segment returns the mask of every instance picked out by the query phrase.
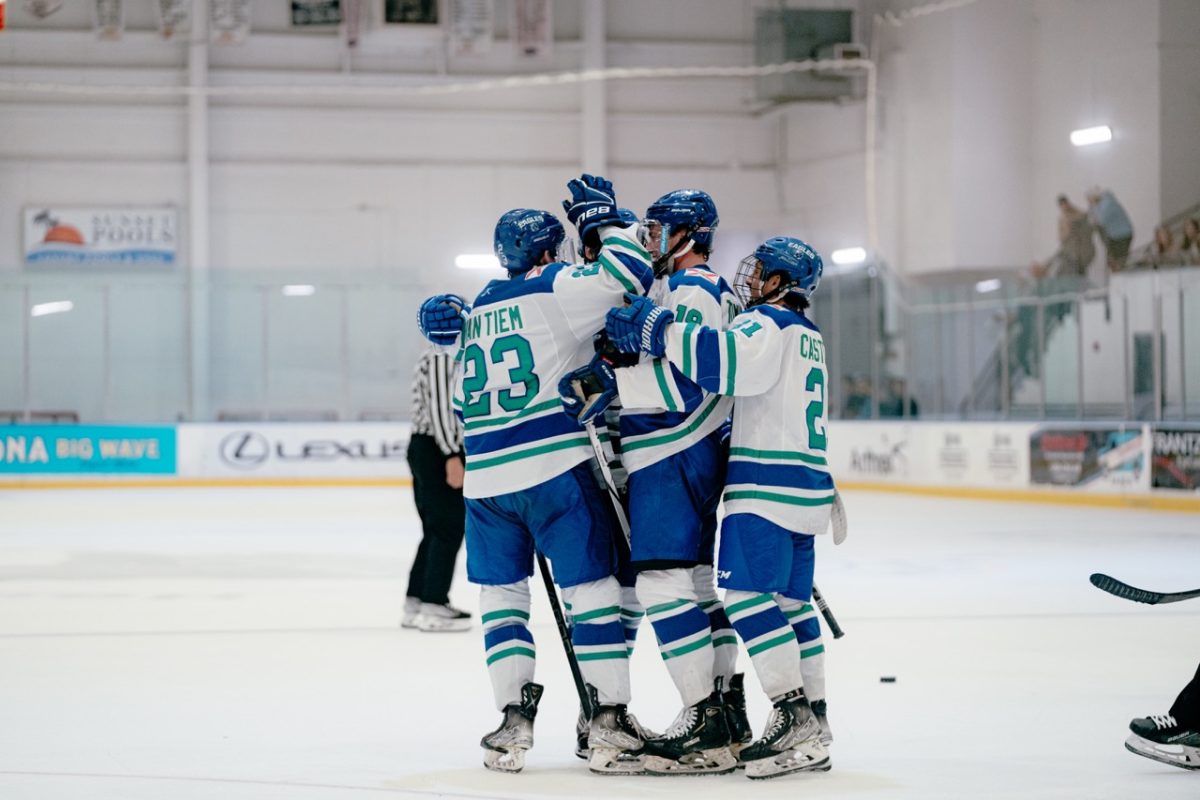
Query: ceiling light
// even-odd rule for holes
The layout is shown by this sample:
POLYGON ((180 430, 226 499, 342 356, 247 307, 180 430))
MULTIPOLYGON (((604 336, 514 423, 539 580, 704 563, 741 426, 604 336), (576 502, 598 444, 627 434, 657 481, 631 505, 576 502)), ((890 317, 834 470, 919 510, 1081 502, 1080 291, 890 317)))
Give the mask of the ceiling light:
POLYGON ((866 257, 866 252, 864 248, 860 247, 851 247, 832 251, 831 258, 834 264, 843 266, 848 265, 859 264, 865 261, 866 257))
POLYGON ((500 269, 499 259, 494 254, 488 253, 484 254, 461 254, 455 257, 455 266, 460 269, 469 270, 500 269))
POLYGON ((32 305, 31 316, 36 317, 59 313, 70 312, 74 307, 73 301, 56 301, 32 305))
POLYGON ((1112 137, 1112 132, 1108 125, 1102 125, 1093 127, 1078 129, 1071 132, 1070 137, 1071 142, 1075 147, 1084 146, 1111 141, 1112 137))
POLYGON ((297 284, 295 285, 286 285, 282 287, 282 295, 289 297, 297 297, 312 296, 316 290, 314 285, 297 284))

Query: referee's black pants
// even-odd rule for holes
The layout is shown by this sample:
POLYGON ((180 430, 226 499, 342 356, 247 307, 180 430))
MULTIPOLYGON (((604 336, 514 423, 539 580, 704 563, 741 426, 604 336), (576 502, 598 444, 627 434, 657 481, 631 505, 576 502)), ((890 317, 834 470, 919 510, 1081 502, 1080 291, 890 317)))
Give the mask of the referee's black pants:
POLYGON ((410 574, 406 596, 417 598, 423 602, 444 605, 448 603, 448 596, 458 552, 463 541, 465 521, 465 509, 462 490, 452 488, 446 483, 445 466, 449 457, 443 454, 433 436, 414 433, 409 442, 407 458, 412 473, 415 502, 422 523, 423 533, 410 574))

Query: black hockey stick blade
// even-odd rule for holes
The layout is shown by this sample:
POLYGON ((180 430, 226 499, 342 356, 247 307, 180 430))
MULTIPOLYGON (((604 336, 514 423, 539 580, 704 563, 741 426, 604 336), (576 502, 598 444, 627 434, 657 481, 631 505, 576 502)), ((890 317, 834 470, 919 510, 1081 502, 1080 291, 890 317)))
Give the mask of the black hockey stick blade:
POLYGON ((1153 605, 1181 601, 1200 597, 1200 589, 1188 591, 1168 593, 1156 592, 1137 588, 1102 573, 1095 573, 1090 576, 1090 582, 1099 589, 1119 597, 1136 602, 1153 605))

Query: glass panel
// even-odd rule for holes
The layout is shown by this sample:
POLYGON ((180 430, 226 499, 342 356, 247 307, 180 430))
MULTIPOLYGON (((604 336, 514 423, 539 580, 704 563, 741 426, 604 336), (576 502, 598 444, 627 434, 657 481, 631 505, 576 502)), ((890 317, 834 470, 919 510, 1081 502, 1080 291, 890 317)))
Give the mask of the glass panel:
POLYGON ((117 284, 108 289, 108 343, 110 374, 106 383, 105 421, 170 423, 183 419, 187 411, 188 362, 186 329, 187 317, 186 293, 180 286, 124 285, 117 284))
POLYGON ((104 421, 105 356, 104 311, 101 291, 93 287, 52 285, 34 288, 30 294, 29 350, 30 354, 30 409, 35 414, 50 412, 75 413, 82 422, 104 421))
POLYGON ((0 425, 8 422, 24 411, 23 341, 24 333, 23 326, 28 310, 24 308, 24 288, 19 285, 0 285, 0 425))

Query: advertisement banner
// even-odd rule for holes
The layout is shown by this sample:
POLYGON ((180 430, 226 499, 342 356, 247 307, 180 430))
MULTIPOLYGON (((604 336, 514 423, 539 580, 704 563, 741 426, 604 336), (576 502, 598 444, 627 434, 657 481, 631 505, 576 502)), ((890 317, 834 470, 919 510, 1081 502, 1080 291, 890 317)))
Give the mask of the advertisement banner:
POLYGON ((180 34, 186 34, 190 28, 190 0, 159 0, 157 4, 159 15, 159 32, 162 37, 169 40, 180 34))
POLYGON ((532 59, 548 57, 552 53, 553 36, 552 3, 548 0, 513 0, 512 12, 511 35, 518 57, 532 59))
POLYGON ((339 0, 291 0, 291 24, 295 27, 338 25, 342 22, 341 4, 339 0))
POLYGON ((984 487, 1025 487, 1029 480, 1027 447, 1032 426, 1016 424, 964 423, 960 424, 926 424, 917 428, 931 447, 929 470, 925 479, 939 485, 960 485, 984 487))
POLYGON ((168 207, 80 208, 38 206, 24 208, 24 260, 27 266, 62 265, 101 266, 128 265, 170 266, 176 263, 178 243, 178 222, 176 209, 168 207))
POLYGON ((293 477, 308 478, 368 478, 391 479, 409 477, 406 455, 410 426, 406 423, 357 423, 311 424, 230 423, 223 424, 179 426, 180 475, 188 477, 255 478, 293 477))
POLYGON ((1152 488, 1177 489, 1200 493, 1200 429, 1187 429, 1178 427, 1154 426, 1152 430, 1152 453, 1151 482, 1152 488))
POLYGON ((115 40, 120 38, 124 27, 124 10, 122 0, 94 0, 93 9, 93 19, 97 37, 103 40, 115 40))
POLYGON ((243 43, 250 33, 251 17, 249 0, 211 0, 210 11, 210 42, 219 45, 238 45, 243 43))
POLYGON ((12 425, 0 429, 0 474, 140 474, 172 475, 176 473, 176 445, 175 428, 167 426, 136 426, 12 425))
POLYGON ((1146 466, 1146 437, 1142 425, 1114 425, 1093 427, 1042 426, 1030 435, 1030 477, 1033 484, 1082 487, 1091 490, 1114 491, 1143 489, 1148 477, 1146 466))
POLYGON ((874 423, 834 422, 829 424, 829 466, 835 480, 898 482, 917 482, 917 477, 927 475, 927 470, 921 469, 924 465, 923 437, 913 436, 914 425, 902 423, 874 423))
POLYGON ((455 56, 467 56, 485 53, 491 50, 494 34, 494 15, 493 0, 450 0, 449 13, 450 21, 449 25, 451 50, 455 56))

